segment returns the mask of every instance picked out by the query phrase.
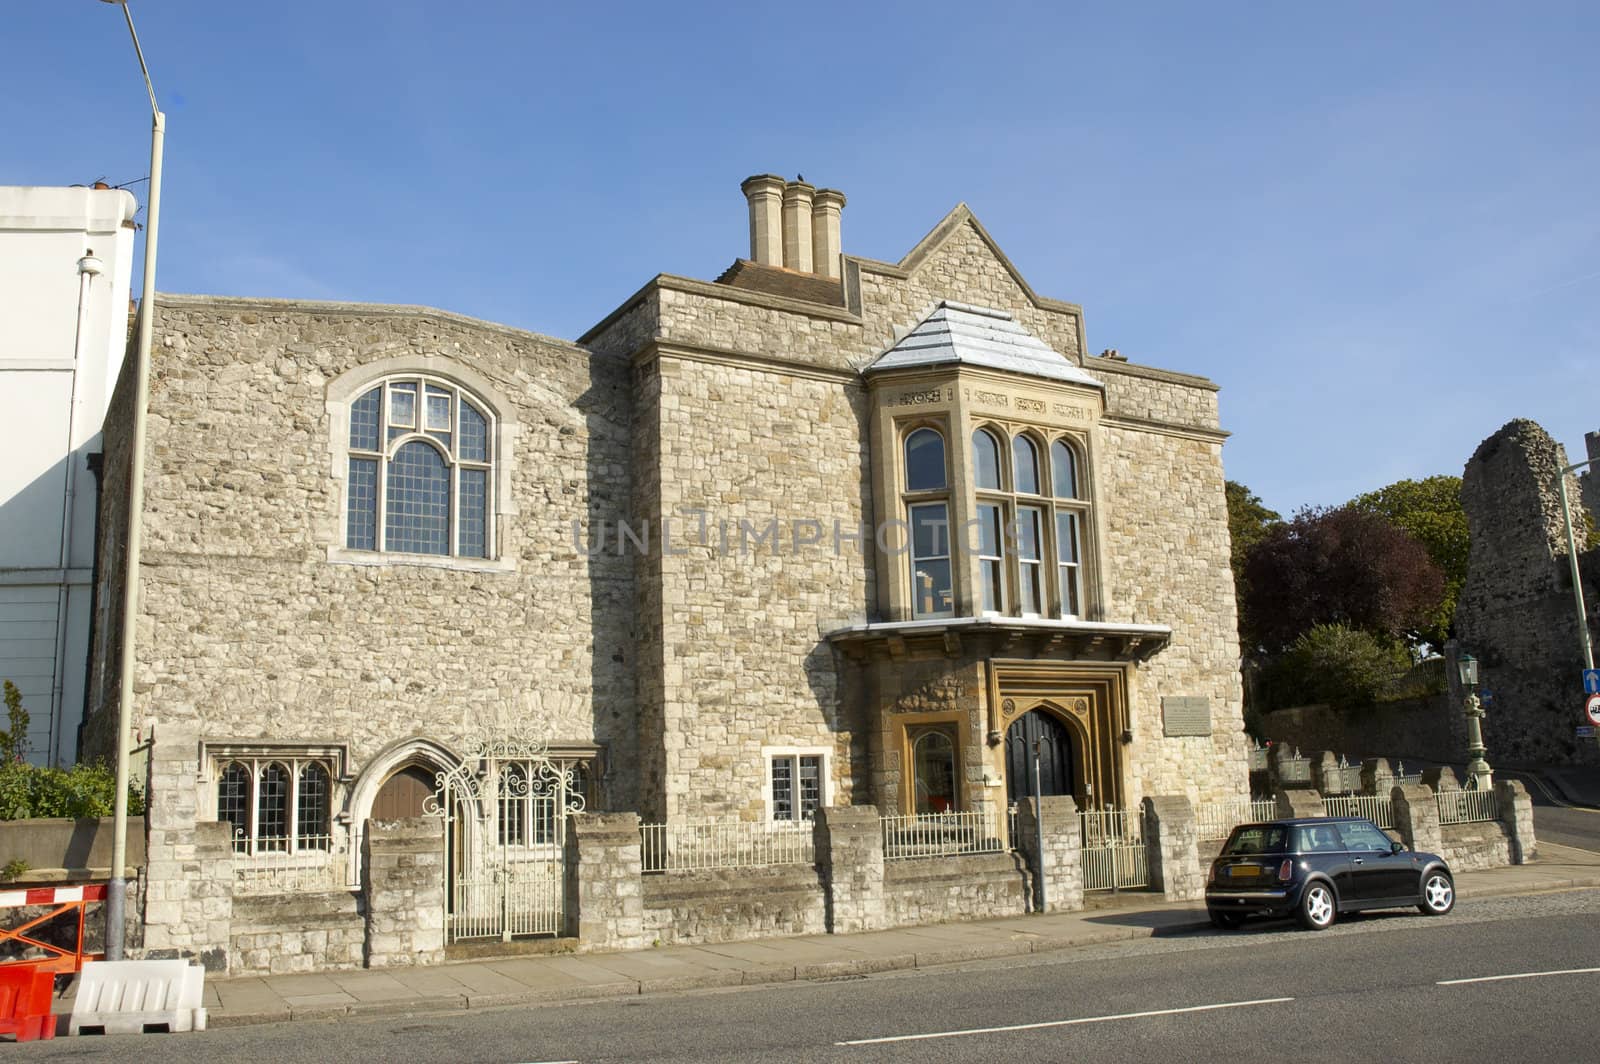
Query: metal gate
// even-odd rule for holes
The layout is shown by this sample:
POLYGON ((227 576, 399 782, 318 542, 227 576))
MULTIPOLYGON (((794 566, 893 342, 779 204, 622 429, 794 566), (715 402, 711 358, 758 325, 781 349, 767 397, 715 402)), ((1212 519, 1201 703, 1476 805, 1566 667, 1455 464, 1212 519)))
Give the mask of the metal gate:
POLYGON ((536 741, 498 741, 486 744, 474 761, 437 774, 437 789, 424 806, 426 814, 443 818, 446 825, 446 928, 449 941, 474 938, 561 934, 565 924, 565 878, 564 841, 568 814, 584 809, 580 761, 552 758, 544 744, 536 741))
POLYGON ((1142 821, 1138 811, 1107 809, 1080 813, 1081 836, 1080 867, 1085 891, 1113 890, 1146 887, 1149 882, 1148 856, 1142 833, 1142 821))

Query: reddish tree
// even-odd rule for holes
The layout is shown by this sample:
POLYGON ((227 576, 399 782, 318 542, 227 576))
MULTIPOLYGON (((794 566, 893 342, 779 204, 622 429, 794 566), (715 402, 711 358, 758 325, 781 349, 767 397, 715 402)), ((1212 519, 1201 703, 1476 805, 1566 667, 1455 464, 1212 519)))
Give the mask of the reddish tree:
POLYGON ((1436 612, 1444 592, 1444 577, 1422 544, 1378 514, 1347 506, 1333 509, 1305 509, 1285 524, 1273 527, 1252 547, 1245 561, 1245 599, 1242 605, 1242 629, 1250 649, 1271 654, 1287 649, 1301 634, 1320 624, 1339 624, 1415 643, 1436 612))

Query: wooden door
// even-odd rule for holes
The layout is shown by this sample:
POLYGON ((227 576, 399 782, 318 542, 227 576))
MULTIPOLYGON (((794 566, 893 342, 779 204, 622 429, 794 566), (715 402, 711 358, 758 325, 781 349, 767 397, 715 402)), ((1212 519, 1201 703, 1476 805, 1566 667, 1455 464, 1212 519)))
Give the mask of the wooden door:
POLYGON ((436 783, 433 774, 418 766, 409 766, 398 771, 385 781, 374 800, 370 816, 374 820, 390 820, 424 816, 423 802, 436 791, 436 783))

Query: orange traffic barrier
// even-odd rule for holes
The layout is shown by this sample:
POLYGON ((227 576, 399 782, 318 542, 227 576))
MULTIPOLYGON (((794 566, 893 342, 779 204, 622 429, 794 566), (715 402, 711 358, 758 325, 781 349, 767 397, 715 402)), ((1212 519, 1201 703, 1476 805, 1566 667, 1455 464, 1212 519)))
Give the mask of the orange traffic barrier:
POLYGON ((47 958, 22 962, 0 963, 0 973, 11 967, 27 964, 50 973, 74 973, 81 970, 85 960, 99 959, 101 954, 87 955, 83 952, 85 913, 86 906, 91 902, 104 901, 107 889, 105 884, 69 887, 51 887, 0 891, 0 908, 52 905, 52 911, 28 921, 13 929, 0 928, 0 943, 13 942, 47 951, 47 958), (71 950, 33 937, 30 932, 57 917, 76 910, 76 943, 71 950))
POLYGON ((0 965, 0 1034, 13 1034, 17 1042, 55 1038, 56 1020, 51 1011, 51 1002, 55 973, 40 962, 14 962, 0 965))

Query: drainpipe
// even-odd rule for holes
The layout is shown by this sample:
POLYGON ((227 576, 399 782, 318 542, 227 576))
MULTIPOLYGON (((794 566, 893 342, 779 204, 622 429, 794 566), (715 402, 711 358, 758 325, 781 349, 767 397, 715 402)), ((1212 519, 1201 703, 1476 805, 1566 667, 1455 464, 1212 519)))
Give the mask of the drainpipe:
POLYGON ((103 272, 104 264, 90 248, 78 261, 79 287, 72 375, 68 409, 66 479, 62 512, 59 557, 61 583, 59 588, 51 706, 50 761, 60 765, 62 739, 64 728, 64 682, 70 591, 67 574, 70 563, 76 489, 76 472, 75 433, 79 382, 83 368, 88 297, 93 278, 103 272))

